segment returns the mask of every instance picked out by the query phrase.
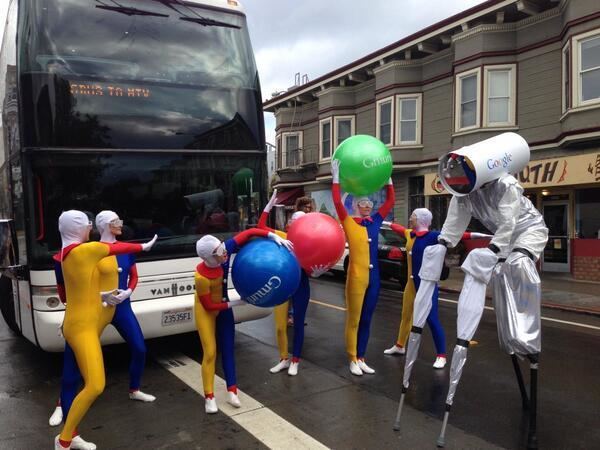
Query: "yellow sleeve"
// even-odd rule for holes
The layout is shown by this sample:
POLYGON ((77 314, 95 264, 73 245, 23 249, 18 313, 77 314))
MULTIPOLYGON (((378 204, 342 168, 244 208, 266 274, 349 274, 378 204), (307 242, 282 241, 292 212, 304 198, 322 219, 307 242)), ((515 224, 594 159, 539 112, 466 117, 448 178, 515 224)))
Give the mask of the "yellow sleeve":
POLYGON ((199 297, 205 295, 210 294, 210 280, 205 277, 201 275, 197 272, 195 272, 195 283, 196 293, 199 297))

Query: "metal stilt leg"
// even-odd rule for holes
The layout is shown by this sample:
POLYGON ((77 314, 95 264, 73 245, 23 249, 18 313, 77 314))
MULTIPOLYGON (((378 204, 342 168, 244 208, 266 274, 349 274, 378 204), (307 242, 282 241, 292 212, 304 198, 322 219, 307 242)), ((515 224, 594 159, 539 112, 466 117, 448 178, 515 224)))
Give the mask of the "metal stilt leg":
POLYGON ((446 409, 444 415, 442 427, 440 434, 437 440, 436 444, 438 448, 443 448, 445 445, 445 434, 448 421, 449 417, 449 413, 451 408, 451 405, 447 403, 446 405, 446 409))
POLYGON ((524 383, 522 374, 517 356, 513 353, 511 356, 512 363, 518 383, 522 399, 522 408, 525 410, 529 409, 529 400, 524 383))
POLYGON ((398 408, 397 413, 393 427, 394 431, 400 431, 400 420, 403 407, 403 405, 407 388, 403 386, 402 389, 401 395, 398 408))
POLYGON ((539 365, 538 360, 539 354, 534 355, 527 355, 531 362, 530 365, 530 399, 529 420, 528 443, 527 445, 528 449, 538 449, 537 434, 537 383, 538 367, 539 365))
POLYGON ((405 395, 409 386, 411 371, 418 354, 421 338, 422 328, 414 326, 413 325, 409 338, 403 377, 403 385, 397 413, 393 428, 394 430, 399 431, 400 429, 400 421, 405 395))

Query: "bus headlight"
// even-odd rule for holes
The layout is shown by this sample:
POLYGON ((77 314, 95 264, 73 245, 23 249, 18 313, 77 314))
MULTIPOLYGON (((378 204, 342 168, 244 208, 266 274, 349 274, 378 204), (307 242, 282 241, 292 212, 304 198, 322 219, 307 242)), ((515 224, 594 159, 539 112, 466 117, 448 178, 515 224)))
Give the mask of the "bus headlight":
POLYGON ((46 301, 46 305, 50 308, 55 308, 59 306, 60 305, 60 301, 58 297, 48 297, 46 301))

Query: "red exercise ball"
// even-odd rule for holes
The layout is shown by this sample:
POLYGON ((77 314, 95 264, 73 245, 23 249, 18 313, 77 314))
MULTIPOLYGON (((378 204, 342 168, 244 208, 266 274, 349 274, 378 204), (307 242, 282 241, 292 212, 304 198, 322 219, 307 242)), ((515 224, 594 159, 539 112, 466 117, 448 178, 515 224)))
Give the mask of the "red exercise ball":
POLYGON ((345 246, 345 236, 339 223, 331 217, 323 213, 316 212, 306 214, 293 222, 288 229, 287 237, 294 245, 294 252, 302 268, 311 276, 318 276, 333 266, 343 254, 345 246))

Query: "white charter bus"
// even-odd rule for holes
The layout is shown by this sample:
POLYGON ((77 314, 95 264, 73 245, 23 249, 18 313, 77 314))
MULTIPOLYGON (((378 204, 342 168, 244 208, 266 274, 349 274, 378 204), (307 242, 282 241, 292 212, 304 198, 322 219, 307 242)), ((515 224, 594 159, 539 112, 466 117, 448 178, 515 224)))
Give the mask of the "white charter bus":
MULTIPOLYGON (((46 351, 62 351, 64 342, 57 332, 65 311, 57 295, 51 256, 61 248, 57 220, 63 210, 78 209, 92 217, 104 208, 116 211, 124 221, 124 240, 142 243, 157 233, 160 239, 150 252, 138 255, 139 282, 131 301, 146 338, 194 331, 192 307, 194 298, 195 241, 207 232, 224 239, 256 222, 266 191, 266 155, 260 87, 244 13, 237 0, 11 0, 0 55, 0 220, 1 277, 0 282, 0 309, 9 327, 46 351)), ((246 305, 235 309, 236 322, 266 316, 270 311, 246 305)), ((103 336, 103 343, 120 342, 117 332, 110 326, 103 336)), ((239 298, 233 290, 229 298, 239 298)))

